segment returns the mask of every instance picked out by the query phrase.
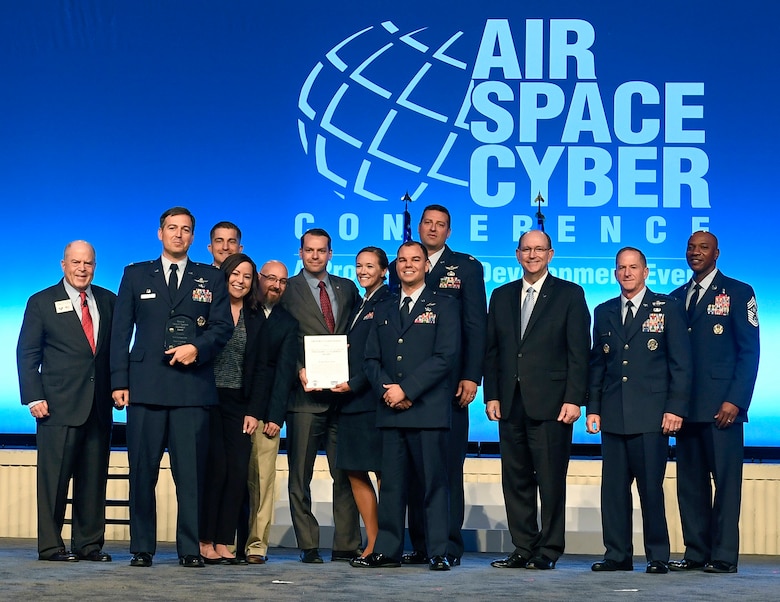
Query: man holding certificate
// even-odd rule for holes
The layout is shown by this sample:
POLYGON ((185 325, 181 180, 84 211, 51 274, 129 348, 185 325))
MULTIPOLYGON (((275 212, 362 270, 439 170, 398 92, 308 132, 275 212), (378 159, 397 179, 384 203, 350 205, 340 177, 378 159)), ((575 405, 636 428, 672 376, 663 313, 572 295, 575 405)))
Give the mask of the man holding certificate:
POLYGON ((289 279, 286 293, 280 303, 298 322, 300 345, 298 368, 299 382, 291 396, 286 417, 289 472, 288 488, 292 521, 303 563, 323 563, 319 550, 319 524, 311 509, 311 482, 316 455, 323 439, 333 480, 333 509, 334 531, 331 560, 349 561, 360 555, 361 536, 357 509, 346 472, 335 468, 337 438, 339 394, 327 390, 336 384, 348 380, 346 336, 330 339, 330 335, 345 335, 349 327, 349 317, 359 297, 356 285, 350 280, 329 274, 326 267, 332 256, 331 239, 325 229, 313 228, 302 234, 299 254, 303 264, 301 272, 289 279), (342 358, 342 373, 327 374, 337 367, 339 354, 342 358), (318 382, 310 383, 308 373, 310 367, 318 382), (317 366, 311 366, 307 363, 317 358, 317 366), (309 349, 304 359, 304 347, 309 349))
POLYGON ((428 269, 427 250, 420 242, 408 241, 399 248, 395 267, 401 284, 400 296, 392 296, 376 305, 374 319, 366 346, 365 370, 379 401, 377 424, 383 432, 382 477, 378 514, 379 530, 374 552, 353 566, 372 568, 400 566, 404 539, 404 518, 410 478, 415 477, 423 484, 425 501, 423 510, 426 528, 426 552, 431 570, 450 570, 450 564, 446 556, 449 537, 449 484, 446 470, 448 442, 452 413, 451 401, 457 387, 461 332, 458 301, 426 287, 425 276, 428 269))

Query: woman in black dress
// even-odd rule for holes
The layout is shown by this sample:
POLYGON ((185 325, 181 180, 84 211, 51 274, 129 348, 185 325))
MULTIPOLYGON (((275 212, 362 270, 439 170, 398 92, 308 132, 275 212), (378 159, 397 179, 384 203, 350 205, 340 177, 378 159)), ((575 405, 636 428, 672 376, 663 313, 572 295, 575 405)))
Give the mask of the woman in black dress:
POLYGON ((356 503, 366 529, 367 541, 362 557, 354 559, 352 563, 357 563, 372 553, 378 532, 377 495, 368 473, 375 472, 379 483, 380 474, 382 442, 381 433, 376 426, 376 409, 378 401, 369 382, 363 371, 363 359, 365 346, 374 315, 374 308, 379 301, 390 295, 388 288, 384 281, 388 266, 388 261, 385 251, 376 247, 366 247, 359 252, 356 259, 356 271, 358 282, 365 290, 363 301, 352 313, 350 329, 348 333, 350 378, 348 382, 337 385, 331 390, 346 394, 339 419, 336 467, 347 471, 356 503))

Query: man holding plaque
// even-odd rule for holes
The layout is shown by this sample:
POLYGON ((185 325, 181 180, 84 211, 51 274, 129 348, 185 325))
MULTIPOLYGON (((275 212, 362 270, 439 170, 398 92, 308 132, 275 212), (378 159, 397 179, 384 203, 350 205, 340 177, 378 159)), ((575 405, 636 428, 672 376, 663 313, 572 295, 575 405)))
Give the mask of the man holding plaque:
POLYGON ((171 467, 175 479, 178 507, 176 540, 180 565, 187 567, 202 567, 198 539, 198 522, 207 448, 209 407, 218 404, 212 361, 232 335, 233 325, 224 277, 215 267, 189 261, 187 254, 193 240, 195 219, 187 208, 174 207, 161 214, 158 235, 163 247, 161 258, 127 266, 121 282, 113 320, 111 350, 111 381, 115 406, 120 409, 127 407, 127 443, 130 468, 130 546, 133 557, 130 564, 135 567, 151 567, 156 547, 156 510, 155 487, 164 450, 168 447, 171 467), (129 348, 133 332, 135 336, 133 347, 129 348))
POLYGON ((313 389, 309 385, 304 364, 304 338, 308 335, 345 335, 349 327, 349 317, 359 297, 356 285, 350 280, 327 273, 327 265, 332 256, 331 239, 325 229, 313 228, 302 234, 299 254, 303 264, 301 272, 289 279, 287 290, 280 303, 299 323, 299 347, 298 370, 299 382, 292 393, 287 414, 287 447, 289 467, 289 480, 288 484, 291 516, 303 563, 323 563, 319 551, 319 525, 311 509, 311 481, 318 448, 324 442, 333 481, 333 509, 334 531, 331 561, 349 561, 358 556, 361 542, 358 513, 346 472, 335 468, 337 441, 337 414, 340 395, 327 390, 313 389))
POLYGON ((461 332, 458 301, 427 287, 425 278, 428 268, 427 250, 421 242, 408 241, 399 248, 395 264, 401 285, 401 296, 393 296, 377 304, 365 351, 365 371, 378 399, 377 425, 382 431, 383 442, 381 471, 382 481, 378 511, 379 530, 373 554, 353 562, 353 566, 371 568, 400 566, 404 540, 404 518, 410 482, 415 478, 423 486, 423 509, 426 537, 425 553, 431 570, 446 571, 451 567, 447 554, 449 543, 449 481, 446 467, 452 416, 452 398, 458 385, 457 367, 460 353, 461 332))

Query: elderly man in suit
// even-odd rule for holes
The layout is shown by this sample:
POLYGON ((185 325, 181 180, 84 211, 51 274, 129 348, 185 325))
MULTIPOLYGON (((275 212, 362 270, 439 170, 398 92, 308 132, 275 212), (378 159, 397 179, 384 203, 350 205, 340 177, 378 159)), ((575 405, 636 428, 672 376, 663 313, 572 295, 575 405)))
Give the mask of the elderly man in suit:
POLYGON ((573 424, 580 416, 586 393, 590 319, 582 287, 549 275, 548 266, 554 255, 550 238, 546 233, 536 230, 524 233, 519 240, 516 256, 523 269, 523 279, 497 288, 491 297, 488 315, 487 350, 485 361, 485 388, 486 412, 489 420, 498 421, 502 471, 502 483, 509 527, 515 549, 509 556, 491 563, 496 568, 552 569, 564 551, 566 475, 569 461, 573 424), (537 489, 541 502, 541 529, 537 521, 537 489))
POLYGON ((180 565, 187 567, 203 567, 199 552, 198 526, 208 444, 209 408, 218 402, 212 361, 231 337, 233 324, 224 276, 215 267, 190 261, 187 254, 194 237, 195 218, 185 207, 174 207, 161 214, 158 236, 162 243, 162 256, 155 260, 126 266, 120 286, 112 330, 111 359, 111 380, 115 404, 119 409, 128 407, 127 440, 130 469, 130 529, 131 567, 150 567, 156 548, 156 508, 155 487, 164 450, 168 449, 175 483, 178 506, 176 541, 180 565), (129 348, 134 333, 134 345, 129 348))
POLYGON ((262 347, 257 350, 257 358, 246 358, 256 366, 255 370, 265 373, 264 390, 257 392, 255 411, 260 421, 258 428, 252 435, 252 450, 250 458, 248 483, 249 495, 249 531, 245 548, 247 563, 252 564, 264 564, 267 560, 270 530, 273 514, 276 473, 276 462, 280 441, 280 431, 284 422, 290 393, 296 378, 298 343, 298 322, 278 304, 288 284, 288 274, 286 266, 281 262, 272 260, 265 263, 259 271, 262 308, 265 319, 261 328, 262 347))
POLYGON ((73 241, 66 246, 61 264, 64 276, 58 284, 37 293, 28 300, 17 347, 17 365, 22 403, 26 405, 37 422, 37 450, 38 548, 40 560, 63 561, 111 561, 111 555, 102 551, 105 528, 105 498, 112 424, 112 406, 109 364, 111 324, 116 296, 112 292, 92 284, 96 264, 94 247, 85 241, 73 241), (70 479, 73 479, 72 526, 72 551, 66 550, 61 534, 70 479))
POLYGON ((400 566, 404 539, 404 515, 411 476, 422 484, 426 550, 430 570, 450 570, 447 554, 449 543, 449 487, 447 471, 440 470, 447 462, 452 411, 452 397, 457 387, 457 367, 460 350, 460 323, 457 301, 429 289, 425 283, 427 268, 427 251, 421 243, 410 241, 400 246, 395 265, 401 285, 401 295, 388 298, 377 305, 365 350, 365 371, 380 402, 377 415, 377 425, 383 430, 382 475, 378 513, 379 530, 374 552, 352 566, 375 568, 400 566))
POLYGON ((687 241, 686 259, 693 273, 693 280, 671 293, 687 307, 688 329, 692 346, 693 372, 691 403, 688 418, 677 436, 677 490, 686 551, 683 559, 670 562, 670 570, 681 571, 701 569, 711 573, 737 573, 739 546, 739 525, 744 445, 743 430, 758 370, 760 345, 757 307, 754 291, 749 285, 726 276, 715 267, 719 252, 717 237, 708 232, 696 232, 687 241), (716 486, 713 500, 711 478, 716 486))
MULTIPOLYGON (((464 499, 463 468, 468 446, 469 422, 469 405, 475 398, 481 381, 487 323, 487 305, 482 264, 472 256, 454 251, 446 243, 451 233, 451 216, 447 208, 434 203, 424 208, 418 227, 419 240, 427 249, 430 269, 425 278, 427 288, 457 299, 459 308, 461 337, 458 372, 458 384, 452 400, 452 427, 450 431, 447 468, 450 487, 450 542, 447 553, 450 564, 458 566, 464 550, 462 530, 465 508, 464 499)), ((426 564, 427 560, 424 551, 426 547, 421 484, 413 482, 408 510, 409 531, 413 552, 403 555, 402 562, 406 564, 426 564)), ((399 283, 395 262, 390 265, 391 290, 397 291, 399 283)))
POLYGON ((303 338, 308 335, 346 334, 349 327, 349 317, 359 297, 356 285, 350 280, 327 273, 327 264, 332 257, 331 238, 324 229, 314 228, 302 234, 299 254, 304 266, 301 272, 291 278, 281 304, 299 323, 299 382, 292 393, 287 412, 287 449, 290 472, 288 486, 292 521, 301 555, 301 561, 305 563, 323 563, 319 550, 319 525, 311 509, 311 483, 314 465, 319 446, 324 442, 333 483, 333 509, 334 531, 331 561, 350 561, 359 555, 361 540, 358 513, 347 474, 336 468, 336 460, 339 394, 326 390, 309 389, 303 358, 303 338))
POLYGON ((602 433, 603 472, 601 494, 603 535, 606 552, 604 559, 593 564, 592 571, 631 571, 633 567, 631 483, 636 480, 642 511, 647 574, 664 574, 668 572, 670 545, 665 513, 663 485, 668 449, 668 436, 678 433, 687 414, 691 383, 690 347, 682 305, 671 297, 654 293, 644 286, 649 272, 645 255, 637 248, 625 247, 616 256, 615 276, 620 286, 621 295, 598 306, 594 313, 594 326, 587 411, 587 432, 602 433))

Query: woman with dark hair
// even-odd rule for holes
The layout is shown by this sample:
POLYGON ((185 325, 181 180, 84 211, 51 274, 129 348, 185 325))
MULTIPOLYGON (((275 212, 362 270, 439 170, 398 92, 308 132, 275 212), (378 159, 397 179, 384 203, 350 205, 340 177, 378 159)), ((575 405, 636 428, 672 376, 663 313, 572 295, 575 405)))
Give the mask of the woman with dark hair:
POLYGON ((234 543, 239 516, 247 485, 248 468, 252 443, 251 435, 258 427, 258 419, 251 400, 253 390, 260 390, 264 375, 255 370, 255 360, 264 316, 260 307, 260 294, 258 272, 255 264, 246 254, 239 253, 226 257, 220 268, 226 279, 235 329, 232 337, 213 363, 220 404, 211 410, 210 423, 209 446, 204 494, 200 525, 200 552, 205 564, 236 564, 238 560, 228 547, 234 543))
POLYGON ((378 401, 368 380, 363 371, 363 359, 365 347, 377 303, 390 295, 388 287, 384 282, 388 267, 387 254, 379 247, 366 247, 359 252, 356 259, 356 273, 358 282, 365 290, 363 301, 352 313, 348 335, 350 380, 332 387, 333 392, 345 393, 345 397, 339 418, 336 467, 347 471, 356 504, 365 525, 367 540, 362 556, 352 560, 351 564, 359 563, 373 552, 378 531, 377 496, 368 472, 375 472, 379 483, 380 475, 382 440, 381 432, 376 426, 376 409, 378 401))

